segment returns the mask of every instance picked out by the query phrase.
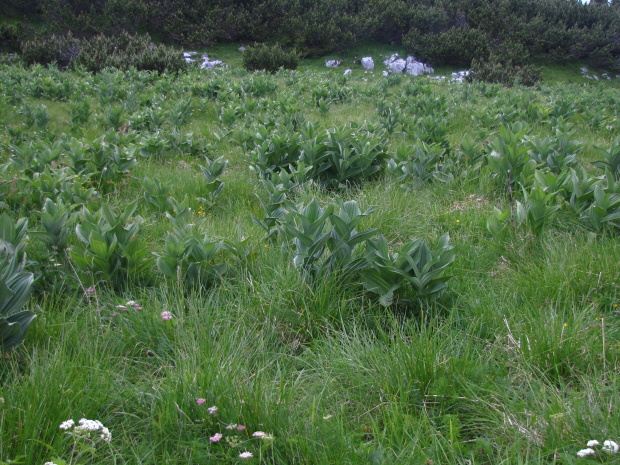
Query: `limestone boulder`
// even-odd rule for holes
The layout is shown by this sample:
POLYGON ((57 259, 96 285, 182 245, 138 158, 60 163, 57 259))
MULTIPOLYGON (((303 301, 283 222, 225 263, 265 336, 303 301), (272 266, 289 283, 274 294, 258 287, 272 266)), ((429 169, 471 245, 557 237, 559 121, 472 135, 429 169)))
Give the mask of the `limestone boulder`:
POLYGON ((368 70, 373 70, 374 68, 374 61, 372 57, 363 57, 361 60, 361 62, 363 69, 368 70))

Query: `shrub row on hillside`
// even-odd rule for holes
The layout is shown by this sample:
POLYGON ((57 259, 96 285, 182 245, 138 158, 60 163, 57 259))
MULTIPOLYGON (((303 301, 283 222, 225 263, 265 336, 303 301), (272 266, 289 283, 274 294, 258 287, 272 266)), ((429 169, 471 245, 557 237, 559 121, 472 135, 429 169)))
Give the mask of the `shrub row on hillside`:
MULTIPOLYGON (((37 5, 26 11, 40 11, 44 21, 61 32, 70 31, 83 38, 98 34, 115 35, 123 31, 134 33, 148 31, 164 41, 202 46, 219 41, 275 41, 302 51, 307 55, 348 47, 354 42, 371 39, 386 43, 403 43, 410 53, 433 64, 469 65, 473 58, 485 59, 502 43, 520 43, 534 58, 543 56, 553 61, 572 59, 588 59, 594 65, 620 70, 620 2, 586 5, 581 2, 564 0, 463 0, 458 2, 429 0, 353 0, 300 2, 291 0, 251 0, 240 2, 229 0, 181 0, 128 2, 120 0, 102 0, 95 2, 80 0, 27 0, 37 5)), ((25 0, 6 0, 16 8, 25 0)))
POLYGON ((161 73, 165 71, 175 72, 184 68, 186 64, 182 55, 179 51, 171 47, 160 44, 154 44, 148 35, 134 35, 123 33, 117 36, 98 35, 89 40, 79 40, 70 33, 64 35, 53 35, 48 38, 38 37, 22 43, 21 48, 21 56, 26 64, 41 64, 45 65, 54 63, 63 68, 71 66, 82 66, 92 72, 98 72, 105 68, 112 67, 120 69, 127 69, 134 67, 139 70, 155 71, 161 73))

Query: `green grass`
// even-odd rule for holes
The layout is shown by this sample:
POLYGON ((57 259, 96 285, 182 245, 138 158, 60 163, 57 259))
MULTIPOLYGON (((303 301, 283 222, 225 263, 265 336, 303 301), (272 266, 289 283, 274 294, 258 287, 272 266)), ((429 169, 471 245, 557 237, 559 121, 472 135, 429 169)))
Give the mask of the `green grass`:
MULTIPOLYGON (((486 227, 494 208, 511 209, 510 192, 486 164, 498 127, 524 120, 533 135, 555 139, 558 121, 533 115, 532 103, 562 113, 561 101, 574 104, 563 124, 571 139, 584 145, 577 162, 591 178, 604 173, 590 162, 602 156, 593 146, 609 148, 618 133, 618 84, 583 81, 578 64, 545 69, 546 81, 537 88, 504 89, 486 84, 453 84, 421 78, 383 79, 377 56, 399 50, 369 44, 330 58, 346 60, 339 70, 325 69, 323 58, 303 60, 298 71, 273 76, 243 72, 237 43, 206 51, 233 68, 161 78, 120 73, 84 77, 43 69, 0 68, 0 122, 0 208, 14 218, 29 218, 28 267, 38 278, 28 307, 38 314, 23 345, 3 355, 0 372, 0 463, 141 464, 244 464, 240 452, 253 452, 251 462, 269 464, 563 464, 584 463, 575 455, 591 439, 619 441, 620 422, 615 412, 620 384, 619 246, 617 226, 598 231, 558 193, 552 201, 560 207, 536 236, 525 226, 494 236, 486 227), (456 251, 447 292, 437 298, 417 299, 414 291, 403 289, 394 305, 385 308, 363 287, 361 275, 332 272, 313 281, 293 265, 295 245, 283 229, 269 240, 249 216, 265 217, 258 199, 268 198, 255 173, 249 170, 259 126, 266 125, 269 136, 301 134, 300 118, 320 125, 320 133, 353 123, 368 123, 391 159, 398 148, 411 149, 428 133, 420 132, 420 117, 447 121, 443 159, 453 181, 417 182, 384 168, 376 176, 345 188, 314 185, 288 191, 286 197, 301 206, 316 198, 323 207, 355 199, 362 209, 377 207, 356 229, 378 228, 395 252, 415 236, 433 244, 447 232, 456 251), (139 156, 129 173, 86 204, 93 213, 105 204, 118 211, 134 200, 139 204, 132 221, 141 225, 135 239, 144 244, 148 266, 139 277, 122 270, 118 284, 98 282, 87 292, 87 274, 64 254, 54 255, 40 239, 39 204, 27 176, 10 159, 16 146, 61 144, 64 153, 50 169, 56 176, 72 167, 65 142, 73 137, 91 146, 103 135, 121 150, 138 150, 146 136, 162 140, 166 146, 154 157, 139 156), (203 233, 245 250, 236 257, 230 249, 217 256, 229 270, 210 285, 194 290, 178 279, 166 279, 154 262, 174 224, 144 201, 144 176, 167 183, 176 202, 187 198, 192 225, 204 220, 203 233), (57 427, 68 419, 99 419, 112 433, 111 444, 75 440, 57 427), (203 203, 207 182, 199 168, 205 157, 228 159, 222 192, 211 209, 203 203), (191 96, 192 115, 175 132, 167 114, 179 100, 191 96), (86 123, 72 129, 69 104, 88 97, 93 113, 86 123), (51 118, 46 128, 27 127, 23 109, 45 105, 51 118), (124 113, 127 124, 111 132, 105 118, 113 107, 127 106, 132 94, 138 102, 124 113), (350 78, 340 76, 351 59, 375 55, 375 75, 363 73, 359 64, 350 78), (465 161, 463 144, 467 135, 480 143, 478 164, 465 161), (392 133, 382 133, 381 105, 399 116, 392 133), (164 114, 159 129, 134 129, 154 111, 164 114), (332 101, 323 113, 316 104, 312 91, 326 88, 332 101), (71 85, 66 96, 55 87, 64 79, 71 85), (217 89, 217 96, 205 96, 206 89, 217 89), (253 437, 258 430, 274 439, 253 437), (109 101, 99 95, 108 85, 109 101), (230 120, 219 116, 231 108, 230 120)), ((616 457, 599 452, 598 462, 613 463, 616 457)), ((69 247, 80 243, 71 223, 69 247)), ((512 196, 525 202, 518 185, 512 196)), ((78 178, 88 188, 87 172, 78 178)), ((529 189, 534 180, 520 177, 529 189)))

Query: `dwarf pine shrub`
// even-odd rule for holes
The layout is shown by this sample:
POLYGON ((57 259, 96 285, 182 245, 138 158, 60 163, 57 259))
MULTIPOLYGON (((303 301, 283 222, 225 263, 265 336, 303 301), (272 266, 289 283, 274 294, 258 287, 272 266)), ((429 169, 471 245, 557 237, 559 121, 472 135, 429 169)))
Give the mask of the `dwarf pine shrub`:
POLYGON ((292 70, 296 69, 298 64, 298 57, 295 51, 285 51, 278 45, 257 44, 247 48, 244 53, 243 60, 243 65, 246 70, 251 71, 264 70, 274 74, 281 68, 292 70))

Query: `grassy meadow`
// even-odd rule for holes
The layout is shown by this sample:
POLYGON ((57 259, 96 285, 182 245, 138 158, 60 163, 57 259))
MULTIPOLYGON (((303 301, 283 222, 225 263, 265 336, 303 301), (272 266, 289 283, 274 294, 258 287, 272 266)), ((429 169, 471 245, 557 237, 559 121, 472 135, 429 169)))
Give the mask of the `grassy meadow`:
POLYGON ((0 237, 4 255, 16 257, 34 280, 24 308, 36 313, 23 344, 3 353, 0 365, 0 464, 325 464, 554 464, 615 463, 619 457, 604 440, 620 442, 620 80, 593 82, 579 76, 579 64, 545 69, 547 80, 533 89, 393 75, 383 78, 377 56, 375 73, 366 73, 351 61, 368 50, 354 50, 339 70, 325 69, 319 60, 302 60, 299 71, 273 75, 245 73, 232 46, 213 52, 232 68, 159 76, 145 72, 108 70, 98 74, 39 67, 0 67, 0 237), (60 424, 84 418, 102 422, 91 431, 60 424), (577 456, 595 438, 594 456, 577 456))

